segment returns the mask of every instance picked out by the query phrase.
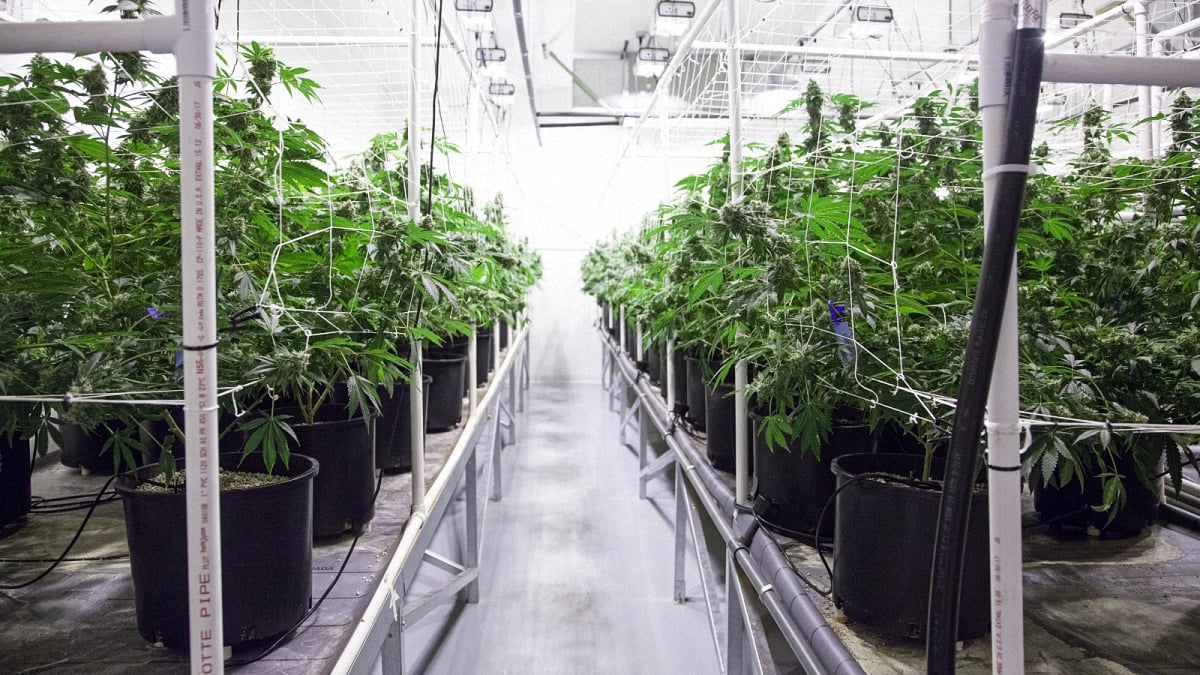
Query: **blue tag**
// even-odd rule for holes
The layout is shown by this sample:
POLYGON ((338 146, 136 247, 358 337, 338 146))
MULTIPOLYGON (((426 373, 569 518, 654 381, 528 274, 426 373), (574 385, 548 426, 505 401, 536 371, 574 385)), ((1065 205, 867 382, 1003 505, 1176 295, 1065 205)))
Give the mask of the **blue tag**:
POLYGON ((830 299, 827 304, 835 335, 839 344, 837 351, 839 357, 844 364, 849 364, 855 357, 855 350, 853 334, 850 324, 844 317, 846 311, 844 305, 835 303, 830 299))

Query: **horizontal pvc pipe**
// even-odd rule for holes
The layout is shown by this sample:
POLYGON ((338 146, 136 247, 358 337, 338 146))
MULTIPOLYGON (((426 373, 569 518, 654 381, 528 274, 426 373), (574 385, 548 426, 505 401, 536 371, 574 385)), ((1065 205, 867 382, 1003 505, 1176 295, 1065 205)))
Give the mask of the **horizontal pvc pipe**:
POLYGON ((176 14, 121 21, 35 22, 0 23, 0 53, 79 53, 147 51, 163 54, 173 52, 181 31, 182 22, 176 14))
POLYGON ((1047 82, 1097 84, 1149 85, 1168 87, 1200 87, 1200 69, 1194 60, 1188 59, 1127 56, 1049 53, 1045 55, 1043 80, 1047 82))
POLYGON ((1067 30, 1047 36, 1043 46, 1048 50, 1060 46, 1080 36, 1097 29, 1125 15, 1122 5, 1118 5, 1113 8, 1067 30))
MULTIPOLYGON (((613 358, 627 383, 633 383, 644 408, 669 448, 679 456, 679 461, 722 539, 732 545, 739 546, 736 559, 760 594, 760 598, 798 658, 804 660, 810 671, 840 675, 857 675, 865 672, 832 631, 791 570, 778 547, 761 530, 757 531, 748 551, 738 544, 731 524, 732 514, 736 513, 733 493, 699 452, 686 434, 672 433, 666 408, 647 380, 637 377, 627 359, 613 358), (779 573, 785 566, 787 574, 779 573)), ((605 337, 605 347, 612 351, 618 348, 611 338, 605 337)))
MULTIPOLYGON (((359 659, 368 655, 361 653, 374 627, 386 611, 393 608, 393 603, 401 600, 396 594, 403 569, 407 565, 426 522, 424 514, 414 513, 407 522, 380 584, 361 617, 356 628, 331 672, 350 673, 356 664, 367 663, 359 659)), ((474 439, 479 427, 489 416, 481 414, 469 418, 463 429, 458 441, 426 493, 426 508, 449 496, 451 475, 455 472, 449 469, 462 462, 469 448, 473 451, 474 439)), ((517 337, 513 348, 497 368, 494 382, 499 383, 514 369, 519 355, 528 347, 528 329, 523 329, 517 337)), ((487 410, 498 400, 500 387, 490 386, 480 403, 480 409, 487 410)), ((375 655, 368 656, 373 662, 375 655)))
MULTIPOLYGON (((741 51, 758 55, 802 55, 820 57, 830 57, 892 61, 906 61, 936 63, 973 62, 979 60, 976 55, 951 52, 886 51, 856 48, 842 48, 805 45, 777 45, 742 43, 741 51)), ((693 44, 694 51, 703 52, 711 52, 724 51, 727 47, 727 43, 712 41, 704 41, 693 44)))

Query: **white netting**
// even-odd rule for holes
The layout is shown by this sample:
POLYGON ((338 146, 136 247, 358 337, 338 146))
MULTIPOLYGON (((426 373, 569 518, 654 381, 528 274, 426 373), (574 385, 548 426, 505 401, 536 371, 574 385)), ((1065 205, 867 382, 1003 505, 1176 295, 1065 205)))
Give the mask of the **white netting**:
MULTIPOLYGON (((366 278, 367 254, 379 248, 377 231, 397 224, 374 222, 381 205, 401 217, 405 214, 406 175, 403 149, 414 77, 409 48, 412 38, 410 4, 346 0, 335 4, 285 0, 226 0, 219 4, 218 44, 222 72, 230 77, 219 91, 238 97, 267 99, 263 107, 276 120, 268 138, 261 137, 262 129, 246 131, 239 121, 245 111, 218 120, 236 133, 260 134, 245 140, 246 150, 257 149, 233 161, 252 163, 262 154, 279 157, 271 174, 248 178, 275 195, 276 213, 221 213, 229 194, 217 194, 218 227, 276 229, 278 240, 265 276, 252 280, 251 269, 259 275, 263 260, 242 260, 234 244, 220 244, 218 253, 234 274, 246 276, 243 298, 259 307, 268 325, 282 332, 302 333, 305 340, 374 330, 363 323, 361 310, 346 306, 330 280, 327 293, 313 304, 292 307, 285 284, 296 284, 298 266, 325 267, 325 277, 335 277, 333 255, 324 260, 312 252, 322 246, 342 246, 346 235, 359 237, 364 256, 357 269, 337 269, 338 275, 366 278), (269 93, 256 89, 253 59, 246 58, 247 51, 268 49, 282 66, 269 93), (367 150, 379 149, 379 164, 397 168, 392 180, 353 183, 353 176, 369 174, 367 150), (296 120, 320 137, 320 142, 288 129, 288 120, 296 120), (299 228, 291 221, 298 212, 310 219, 299 228), (342 177, 337 185, 312 176, 342 177), (318 87, 307 94, 303 91, 310 80, 318 87), (284 275, 276 266, 291 265, 284 275), (358 219, 345 214, 367 212, 358 219)), ((464 28, 453 2, 434 0, 422 4, 417 18, 420 45, 419 100, 421 164, 432 162, 435 171, 454 183, 469 184, 469 173, 504 164, 506 150, 499 138, 506 122, 490 94, 488 79, 477 72, 473 50, 484 38, 464 28)), ((179 404, 181 392, 174 387, 142 387, 135 379, 118 386, 85 387, 87 393, 0 397, 4 401, 68 402, 70 403, 179 404)), ((163 84, 113 85, 113 91, 147 103, 167 119, 173 112, 173 79, 163 84)), ((97 19, 97 7, 73 8, 69 3, 24 1, 21 18, 97 19)), ((169 160, 129 166, 121 181, 176 171, 169 160)), ((464 210, 480 206, 491 195, 459 195, 464 210)), ((14 57, 0 64, 14 72, 23 71, 28 58, 14 57)), ((126 64, 120 60, 107 60, 104 65, 110 81, 126 64)), ((173 64, 149 61, 164 78, 173 75, 173 64)), ((77 126, 101 139, 104 128, 85 122, 77 126)), ((95 58, 76 59, 82 69, 92 68, 95 58)), ((248 382, 229 385, 226 394, 245 388, 248 382)), ((156 306, 145 310, 157 322, 160 312, 156 306)), ((242 308, 222 306, 222 317, 242 308)), ((147 341, 168 352, 161 339, 147 341)), ((170 210, 169 196, 157 195, 170 210)), ((178 272, 168 270, 165 279, 177 278, 178 272)), ((111 136, 114 147, 126 138, 111 136)), ((87 98, 71 101, 81 107, 87 98)))
MULTIPOLYGON (((871 406, 889 406, 878 391, 907 392, 917 403, 896 412, 931 422, 947 417, 954 402, 948 380, 912 370, 906 351, 918 331, 964 329, 967 306, 935 305, 920 296, 919 275, 901 265, 912 263, 911 236, 941 219, 962 220, 962 227, 943 230, 927 243, 931 248, 963 245, 960 266, 966 270, 979 256, 982 199, 980 130, 970 91, 977 76, 978 3, 879 2, 841 3, 783 0, 741 3, 741 135, 748 159, 746 179, 750 185, 779 170, 766 149, 785 131, 796 146, 820 137, 818 149, 788 163, 789 202, 781 208, 793 229, 800 223, 804 247, 843 250, 845 272, 840 294, 810 301, 844 303, 850 326, 865 319, 895 324, 890 342, 856 343, 849 385, 824 382, 871 406), (904 170, 915 155, 941 172, 914 203, 904 170), (812 82, 825 94, 823 132, 814 135, 804 98, 812 82), (828 177, 812 166, 837 167, 836 200, 828 213, 813 212, 829 199, 828 177), (871 204, 872 223, 864 223, 863 199, 877 201, 887 190, 880 177, 891 177, 894 194, 889 204, 871 204), (820 221, 825 219, 840 241, 821 236, 820 221), (838 120, 841 103, 852 104, 847 120, 838 120), (928 211, 927 222, 912 218, 914 211, 928 211), (881 142, 880 128, 890 129, 891 140, 881 142)), ((1140 168, 1128 158, 1168 156, 1173 141, 1187 140, 1192 131, 1171 132, 1173 103, 1180 92, 1153 88, 1045 83, 1038 118, 1036 163, 1074 185, 1085 184, 1109 201, 1076 206, 1111 224, 1149 218, 1143 196, 1179 187, 1188 180, 1177 172, 1140 168)), ((717 162, 721 146, 702 146, 729 133, 726 16, 721 5, 687 45, 675 40, 670 48, 684 50, 678 69, 668 74, 655 106, 635 125, 624 158, 634 154, 693 157, 699 149, 717 162)), ((1137 55, 1134 17, 1112 7, 1099 21, 1089 21, 1080 2, 1050 2, 1047 43, 1052 52, 1137 55)), ((1199 45, 1190 22, 1200 15, 1200 2, 1148 2, 1150 39, 1143 52, 1168 58, 1191 58, 1199 45)), ((1200 427, 1162 420, 1114 422, 1125 410, 1112 410, 1113 417, 1085 419, 1039 399, 1023 413, 1025 424, 1196 433, 1200 427)), ((1054 210, 1073 206, 1052 203, 1053 179, 1030 187, 1050 226, 1035 235, 1050 240, 1073 233, 1056 230, 1054 210)), ((1194 225, 1185 186, 1157 222, 1186 234, 1194 225)), ((794 326, 804 342, 829 341, 837 322, 817 320, 814 324, 794 326)), ((1025 373, 1035 400, 1056 376, 1040 370, 1025 373)), ((1060 398, 1106 396, 1085 387, 1055 392, 1060 398)), ((1077 301, 1048 291, 1032 300, 1077 301)), ((1038 321, 1037 308, 1023 308, 1022 322, 1038 321)), ((1083 364, 1064 364, 1082 381, 1083 364)), ((1151 268, 1128 270, 1133 275, 1153 274, 1151 268)), ((961 289, 963 297, 973 297, 974 287, 961 289)), ((952 255, 937 261, 954 266, 952 255)))

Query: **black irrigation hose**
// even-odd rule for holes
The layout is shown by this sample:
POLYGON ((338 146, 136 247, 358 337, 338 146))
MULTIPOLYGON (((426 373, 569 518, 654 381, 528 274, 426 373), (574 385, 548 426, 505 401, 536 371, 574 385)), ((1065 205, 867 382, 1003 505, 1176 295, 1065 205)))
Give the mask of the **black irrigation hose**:
MULTIPOLYGON (((67 496, 49 498, 34 496, 31 501, 30 513, 39 514, 53 514, 62 513, 89 508, 97 496, 92 494, 79 494, 67 496)), ((115 490, 100 494, 100 503, 109 503, 120 499, 115 490)))
MULTIPOLYGON (((293 626, 283 633, 269 646, 261 652, 251 658, 235 661, 231 660, 224 663, 228 667, 235 668, 252 664, 262 659, 272 653, 310 618, 318 610, 342 576, 362 534, 360 530, 353 538, 340 566, 334 577, 320 597, 304 615, 293 626)), ((373 496, 373 504, 376 502, 381 489, 384 472, 378 469, 377 484, 373 496)))
MULTIPOLYGON (((927 633, 927 672, 941 675, 955 672, 959 599, 971 495, 975 481, 980 438, 1014 257, 1027 171, 1014 168, 999 172, 997 192, 992 203, 992 216, 975 299, 939 509, 931 577, 927 633)), ((1044 29, 1037 27, 1016 30, 1010 99, 1005 124, 1005 143, 1000 164, 1019 168, 1029 164, 1042 71, 1044 29)))
MULTIPOLYGON (((795 575, 805 584, 815 592, 823 596, 829 596, 831 593, 831 589, 825 589, 818 586, 796 567, 788 556, 784 554, 784 559, 795 575)), ((772 544, 782 552, 783 546, 771 529, 773 527, 780 529, 785 529, 773 525, 769 525, 762 520, 758 513, 751 511, 759 526, 759 529, 771 540, 772 544)), ((822 556, 822 561, 824 564, 824 557, 822 556)), ((828 572, 828 566, 826 563, 826 568, 828 572)))
POLYGON ((60 564, 66 560, 69 553, 77 542, 98 505, 101 503, 101 498, 117 476, 111 476, 105 483, 94 499, 87 513, 66 548, 52 563, 49 567, 37 576, 27 581, 17 584, 6 584, 0 585, 0 590, 14 590, 26 587, 38 582, 47 576, 60 564))

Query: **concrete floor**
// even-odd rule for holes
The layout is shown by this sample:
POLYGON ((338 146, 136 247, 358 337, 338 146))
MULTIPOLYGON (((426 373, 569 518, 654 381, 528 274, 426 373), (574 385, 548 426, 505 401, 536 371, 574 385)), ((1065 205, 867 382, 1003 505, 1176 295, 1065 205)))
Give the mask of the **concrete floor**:
POLYGON ((506 449, 503 500, 489 505, 481 563, 479 604, 445 608, 405 631, 406 662, 410 673, 441 674, 618 674, 696 675, 720 672, 694 559, 689 561, 689 603, 673 602, 672 484, 663 479, 651 486, 648 500, 638 500, 636 456, 618 443, 616 414, 606 411, 604 392, 597 384, 537 384, 530 391, 530 406, 516 445, 506 449))

